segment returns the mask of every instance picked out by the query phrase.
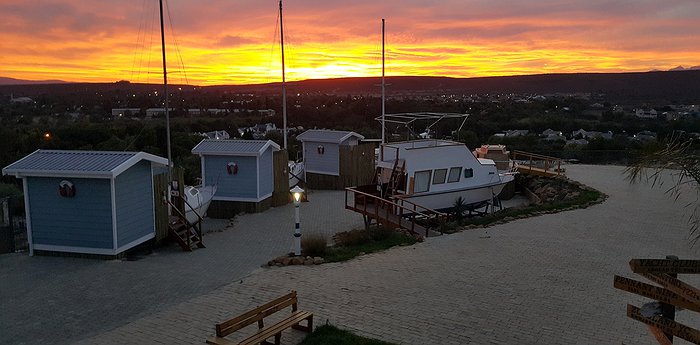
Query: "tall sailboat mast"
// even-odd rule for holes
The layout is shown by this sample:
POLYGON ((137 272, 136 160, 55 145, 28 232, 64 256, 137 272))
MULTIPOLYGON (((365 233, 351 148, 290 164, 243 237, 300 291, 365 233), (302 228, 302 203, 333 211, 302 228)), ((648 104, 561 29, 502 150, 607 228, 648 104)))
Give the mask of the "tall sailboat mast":
POLYGON ((385 20, 386 19, 382 18, 382 68, 381 91, 381 101, 382 107, 381 111, 382 121, 382 144, 385 143, 385 20))
POLYGON ((285 62, 284 47, 284 32, 283 28, 282 5, 282 0, 280 0, 279 3, 280 32, 281 42, 281 51, 282 73, 282 101, 283 123, 283 146, 286 151, 287 148, 287 112, 286 89, 285 62))
POLYGON ((172 162, 171 145, 170 128, 169 105, 168 87, 167 78, 166 56, 165 43, 164 27, 163 8, 163 1, 159 0, 160 8, 160 23, 161 37, 162 59, 163 69, 164 91, 165 100, 164 104, 165 108, 166 128, 167 153, 168 163, 168 180, 171 181, 172 179, 172 162))

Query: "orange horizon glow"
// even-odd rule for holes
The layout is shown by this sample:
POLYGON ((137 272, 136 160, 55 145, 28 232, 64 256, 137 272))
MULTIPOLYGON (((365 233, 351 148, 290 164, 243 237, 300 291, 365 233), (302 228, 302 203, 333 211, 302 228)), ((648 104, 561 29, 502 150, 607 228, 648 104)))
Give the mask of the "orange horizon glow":
MULTIPOLYGON (((532 2, 513 0, 506 7, 478 0, 445 0, 439 4, 417 1, 389 1, 383 4, 361 0, 351 5, 335 0, 329 0, 320 5, 309 0, 285 1, 285 32, 286 76, 289 81, 346 77, 375 77, 381 75, 380 17, 387 12, 387 76, 429 76, 474 77, 558 73, 601 72, 639 72, 700 65, 699 27, 695 24, 700 12, 700 4, 691 0, 647 2, 630 5, 593 1, 564 6, 555 1, 532 2)), ((32 80, 56 79, 73 82, 114 82, 120 80, 150 83, 162 82, 160 39, 155 0, 126 4, 113 0, 98 3, 67 0, 41 3, 0 2, 0 29, 3 39, 0 43, 0 76, 32 80)), ((277 2, 243 1, 233 4, 210 0, 197 1, 169 0, 172 26, 166 17, 166 35, 169 82, 175 84, 207 85, 271 83, 281 81, 281 62, 277 23, 277 2)))

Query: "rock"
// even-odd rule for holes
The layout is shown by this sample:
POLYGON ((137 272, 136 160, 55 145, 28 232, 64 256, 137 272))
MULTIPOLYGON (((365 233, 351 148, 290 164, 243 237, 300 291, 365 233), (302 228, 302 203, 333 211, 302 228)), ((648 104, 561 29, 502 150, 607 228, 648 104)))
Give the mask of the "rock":
POLYGON ((314 259, 310 256, 306 256, 305 260, 312 260, 314 259))
POLYGON ((291 259, 292 265, 300 265, 304 264, 304 260, 305 261, 303 257, 295 257, 291 259))
POLYGON ((288 266, 292 262, 292 258, 286 257, 285 258, 281 258, 283 259, 279 262, 284 266, 288 266))
POLYGON ((367 253, 363 252, 359 252, 358 255, 359 256, 365 255, 367 253))
POLYGON ((273 260, 269 261, 268 260, 267 266, 271 266, 275 265, 275 261, 273 260))
POLYGON ((277 262, 276 264, 275 262, 275 266, 280 267, 284 266, 281 262, 277 262))
POLYGON ((314 260, 312 259, 308 259, 304 261, 303 264, 306 265, 314 265, 314 260))
POLYGON ((324 259, 321 257, 314 257, 313 262, 316 266, 317 265, 324 263, 324 259))

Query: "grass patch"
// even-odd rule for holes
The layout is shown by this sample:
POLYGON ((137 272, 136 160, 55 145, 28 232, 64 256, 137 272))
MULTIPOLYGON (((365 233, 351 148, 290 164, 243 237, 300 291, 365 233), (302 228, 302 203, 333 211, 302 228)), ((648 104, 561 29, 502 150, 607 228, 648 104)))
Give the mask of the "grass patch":
POLYGON ((360 253, 371 253, 381 251, 395 246, 404 245, 411 245, 417 242, 415 238, 401 233, 383 230, 379 230, 369 233, 363 230, 353 230, 347 237, 353 238, 348 244, 342 244, 327 248, 324 258, 326 262, 337 262, 346 261, 360 255, 360 253))
POLYGON ((299 345, 395 345, 395 344, 374 339, 367 338, 356 335, 349 331, 343 330, 331 325, 324 325, 317 328, 302 341, 299 345))

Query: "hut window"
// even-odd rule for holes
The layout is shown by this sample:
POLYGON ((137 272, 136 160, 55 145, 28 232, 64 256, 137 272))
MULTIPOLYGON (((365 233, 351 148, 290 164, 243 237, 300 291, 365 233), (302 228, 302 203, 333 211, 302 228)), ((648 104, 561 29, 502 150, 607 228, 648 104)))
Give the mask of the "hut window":
POLYGON ((318 154, 323 155, 325 151, 325 149, 323 145, 318 145, 317 150, 318 154))
POLYGON ((450 169, 447 181, 449 183, 458 182, 460 179, 460 174, 461 168, 459 167, 454 167, 450 169))
POLYGON ((433 184, 444 184, 446 179, 447 173, 447 169, 436 169, 434 173, 433 182, 433 184))
POLYGON ((425 192, 429 190, 431 176, 432 170, 426 170, 424 171, 419 171, 415 172, 414 176, 415 182, 414 189, 414 193, 425 192))
POLYGON ((464 171, 464 176, 465 178, 469 178, 473 177, 473 169, 471 168, 465 168, 464 171))

